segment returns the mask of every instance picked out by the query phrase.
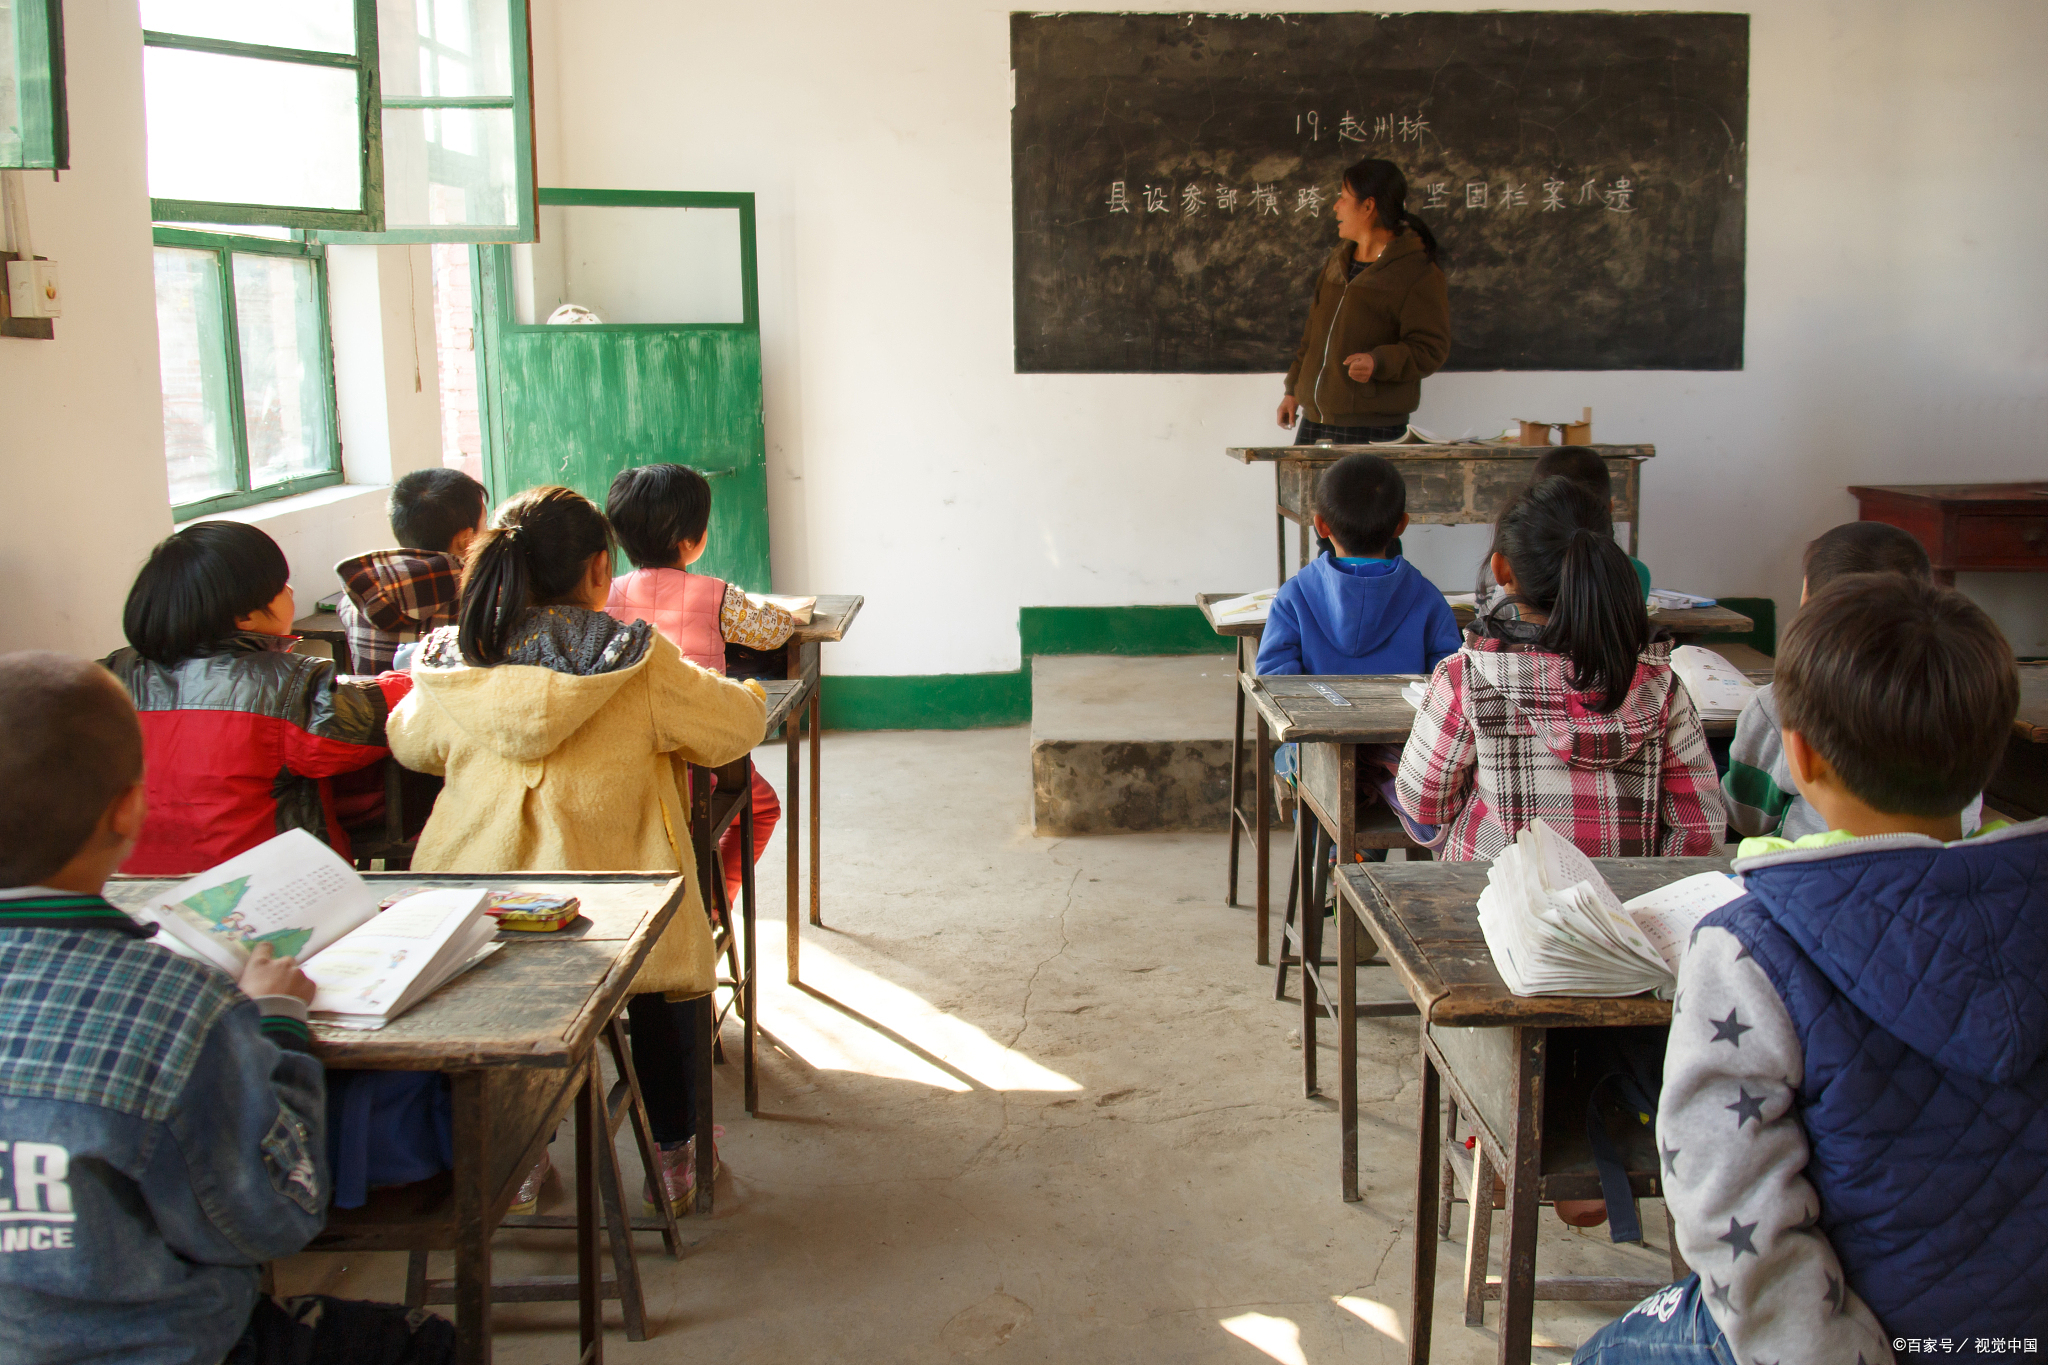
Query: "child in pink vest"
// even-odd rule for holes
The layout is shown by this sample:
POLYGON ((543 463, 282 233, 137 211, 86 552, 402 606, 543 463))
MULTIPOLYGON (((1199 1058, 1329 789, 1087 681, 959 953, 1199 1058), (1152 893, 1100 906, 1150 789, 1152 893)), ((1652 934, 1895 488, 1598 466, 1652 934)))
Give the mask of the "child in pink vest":
MULTIPOLYGON (((626 469, 612 481, 605 512, 636 571, 613 579, 607 612, 624 622, 647 620, 690 661, 715 673, 725 673, 727 642, 767 651, 785 645, 796 627, 795 618, 778 606, 752 601, 739 587, 686 569, 705 551, 712 490, 696 470, 680 464, 656 464, 626 469)), ((750 855, 757 860, 780 817, 780 800, 757 770, 752 779, 754 845, 750 855)), ((740 830, 736 822, 721 840, 721 857, 729 905, 740 896, 743 849, 740 830)))

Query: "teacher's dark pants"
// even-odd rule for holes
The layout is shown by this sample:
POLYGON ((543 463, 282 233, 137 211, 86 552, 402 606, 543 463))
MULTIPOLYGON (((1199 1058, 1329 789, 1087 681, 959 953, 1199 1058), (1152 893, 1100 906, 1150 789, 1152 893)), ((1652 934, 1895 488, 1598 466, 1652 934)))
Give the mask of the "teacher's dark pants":
POLYGON ((1295 445, 1313 445, 1326 440, 1334 444, 1364 444, 1396 440, 1406 433, 1406 424, 1378 427, 1340 427, 1312 421, 1302 417, 1298 422, 1295 445))

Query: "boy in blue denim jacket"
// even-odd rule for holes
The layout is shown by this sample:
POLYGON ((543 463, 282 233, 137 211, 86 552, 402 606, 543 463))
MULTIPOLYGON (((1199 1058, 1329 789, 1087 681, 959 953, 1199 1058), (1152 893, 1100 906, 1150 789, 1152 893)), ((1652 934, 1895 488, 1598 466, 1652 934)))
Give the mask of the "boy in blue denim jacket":
POLYGON ((237 981, 147 942, 152 933, 102 899, 101 886, 132 848, 145 816, 140 727, 124 691, 103 668, 58 654, 0 655, 0 1359, 21 1363, 104 1359, 160 1365, 251 1365, 287 1361, 438 1362, 452 1357, 453 1328, 443 1320, 397 1307, 318 1298, 277 1302, 258 1294, 260 1264, 301 1250, 322 1227, 329 1189, 323 1138, 324 1071, 308 1051, 306 1012, 313 987, 294 962, 261 951, 237 981))

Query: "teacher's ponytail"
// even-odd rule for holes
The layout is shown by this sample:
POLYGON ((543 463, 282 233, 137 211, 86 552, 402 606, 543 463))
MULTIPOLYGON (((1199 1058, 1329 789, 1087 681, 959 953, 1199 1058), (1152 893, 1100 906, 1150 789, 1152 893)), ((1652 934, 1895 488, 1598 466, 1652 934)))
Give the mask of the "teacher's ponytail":
POLYGON ((1380 221, 1398 235, 1406 231, 1414 230, 1432 264, 1438 262, 1439 250, 1436 238, 1425 222, 1405 208, 1407 183, 1402 172, 1392 161, 1368 157, 1352 165, 1343 172, 1343 182, 1357 200, 1373 200, 1380 221))

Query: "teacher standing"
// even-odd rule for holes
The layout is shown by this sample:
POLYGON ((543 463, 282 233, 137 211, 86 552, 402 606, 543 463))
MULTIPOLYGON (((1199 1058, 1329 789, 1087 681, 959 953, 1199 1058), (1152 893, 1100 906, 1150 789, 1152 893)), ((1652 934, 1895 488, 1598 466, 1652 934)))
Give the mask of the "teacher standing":
POLYGON ((1388 441, 1402 436, 1420 399, 1421 380, 1439 370, 1449 352, 1451 339, 1445 276, 1437 264, 1437 243, 1424 223, 1405 209, 1406 179, 1393 162, 1367 158, 1346 169, 1334 210, 1340 242, 1317 277, 1308 317, 1277 414, 1281 428, 1297 427, 1296 444, 1388 441))

